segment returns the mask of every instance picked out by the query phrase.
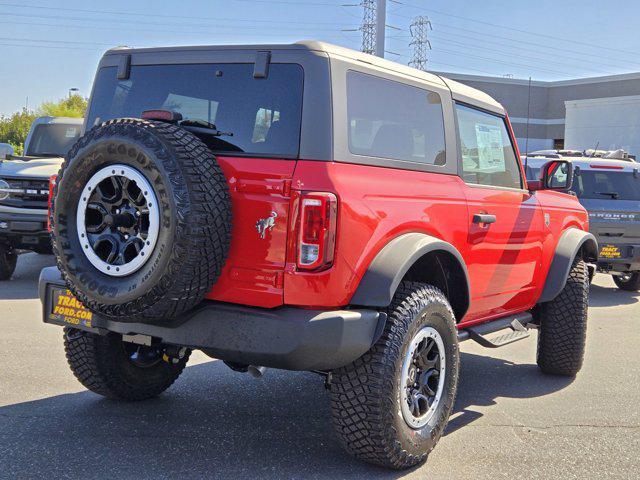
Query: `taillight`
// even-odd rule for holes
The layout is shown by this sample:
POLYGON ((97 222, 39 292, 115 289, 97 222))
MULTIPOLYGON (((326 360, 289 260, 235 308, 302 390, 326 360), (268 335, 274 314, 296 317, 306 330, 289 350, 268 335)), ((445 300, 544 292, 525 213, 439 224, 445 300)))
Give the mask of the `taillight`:
POLYGON ((50 233, 51 231, 51 225, 50 220, 52 212, 52 208, 54 188, 57 180, 57 175, 53 174, 50 178, 49 183, 48 210, 47 221, 47 228, 50 233))
POLYGON ((297 261, 298 268, 308 270, 318 270, 325 269, 331 266, 334 258, 337 217, 337 199, 334 194, 321 192, 308 192, 302 194, 300 198, 300 216, 297 261))

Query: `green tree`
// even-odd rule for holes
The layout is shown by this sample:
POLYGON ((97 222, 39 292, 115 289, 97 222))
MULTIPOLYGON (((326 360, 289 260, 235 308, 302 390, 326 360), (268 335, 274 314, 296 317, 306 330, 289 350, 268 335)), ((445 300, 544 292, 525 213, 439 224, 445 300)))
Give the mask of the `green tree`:
POLYGON ((24 143, 32 123, 38 116, 72 117, 81 118, 85 114, 87 107, 87 100, 79 95, 74 95, 56 102, 44 102, 35 112, 24 109, 9 116, 0 116, 0 143, 8 143, 12 145, 17 155, 23 155, 24 143))
POLYGON ((71 117, 75 117, 79 118, 84 117, 87 107, 87 100, 81 96, 76 94, 64 99, 62 99, 57 102, 45 102, 39 107, 37 111, 40 116, 71 117))
POLYGON ((29 131, 31 125, 33 121, 37 116, 35 113, 24 108, 23 110, 6 117, 4 116, 0 116, 0 143, 8 143, 13 146, 16 154, 19 155, 23 154, 23 150, 24 142, 29 131))

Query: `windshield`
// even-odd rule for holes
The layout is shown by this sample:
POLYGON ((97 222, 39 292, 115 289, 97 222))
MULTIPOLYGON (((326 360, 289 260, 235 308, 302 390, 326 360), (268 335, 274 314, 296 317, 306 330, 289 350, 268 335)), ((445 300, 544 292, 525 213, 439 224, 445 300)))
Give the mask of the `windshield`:
POLYGON ((45 124, 37 125, 29 141, 27 156, 47 156, 64 157, 81 134, 81 125, 74 125, 68 124, 56 123, 54 124, 45 124))
POLYGON ((579 198, 596 199, 633 200, 635 201, 640 200, 640 183, 638 178, 631 172, 622 172, 581 170, 576 171, 572 189, 579 198))
POLYGON ((140 118, 142 111, 156 109, 170 110, 181 114, 185 121, 185 128, 191 128, 213 151, 219 151, 272 156, 297 157, 299 146, 303 84, 303 71, 301 66, 293 64, 271 64, 267 78, 253 78, 254 64, 195 64, 189 65, 132 66, 129 80, 117 80, 115 67, 102 68, 97 76, 87 125, 93 126, 110 119, 125 117, 140 118))

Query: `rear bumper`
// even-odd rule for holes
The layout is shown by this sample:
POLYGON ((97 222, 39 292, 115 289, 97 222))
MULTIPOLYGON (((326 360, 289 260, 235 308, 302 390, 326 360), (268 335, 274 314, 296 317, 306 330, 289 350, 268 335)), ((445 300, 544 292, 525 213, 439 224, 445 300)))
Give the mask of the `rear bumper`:
POLYGON ((613 243, 609 244, 605 242, 600 245, 612 245, 620 249, 623 255, 621 258, 606 258, 599 256, 597 264, 598 271, 606 273, 613 272, 623 272, 640 271, 640 245, 617 245, 613 243))
POLYGON ((51 310, 51 286, 65 286, 55 266, 41 271, 39 286, 44 322, 75 328, 99 334, 110 332, 131 335, 136 334, 150 336, 165 343, 203 350, 215 358, 236 363, 294 370, 330 370, 344 366, 366 353, 378 339, 384 327, 386 315, 374 310, 337 310, 333 311, 309 310, 287 307, 272 309, 262 309, 222 303, 205 301, 193 311, 167 325, 162 326, 147 324, 121 322, 94 314, 89 327, 82 324, 73 325, 50 319, 48 314, 51 310))

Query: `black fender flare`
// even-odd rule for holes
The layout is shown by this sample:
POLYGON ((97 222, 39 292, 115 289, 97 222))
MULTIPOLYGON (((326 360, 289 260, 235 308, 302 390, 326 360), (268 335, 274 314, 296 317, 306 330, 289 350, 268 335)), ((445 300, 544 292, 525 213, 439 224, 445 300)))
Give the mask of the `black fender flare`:
POLYGON ((543 303, 551 301, 557 297, 564 287, 568 278, 572 264, 576 256, 583 250, 585 261, 597 261, 598 253, 598 246, 597 241, 594 235, 586 231, 575 228, 568 228, 561 236, 556 248, 545 282, 544 288, 540 297, 537 303, 543 303))
POLYGON ((408 271, 420 258, 429 253, 437 251, 445 252, 453 256, 460 266, 466 279, 465 285, 460 287, 465 289, 467 309, 470 301, 469 278, 466 265, 460 252, 451 244, 436 237, 421 233, 414 232, 401 235, 392 240, 380 250, 367 269, 350 303, 356 305, 375 307, 385 307, 390 304, 399 284, 408 271))

